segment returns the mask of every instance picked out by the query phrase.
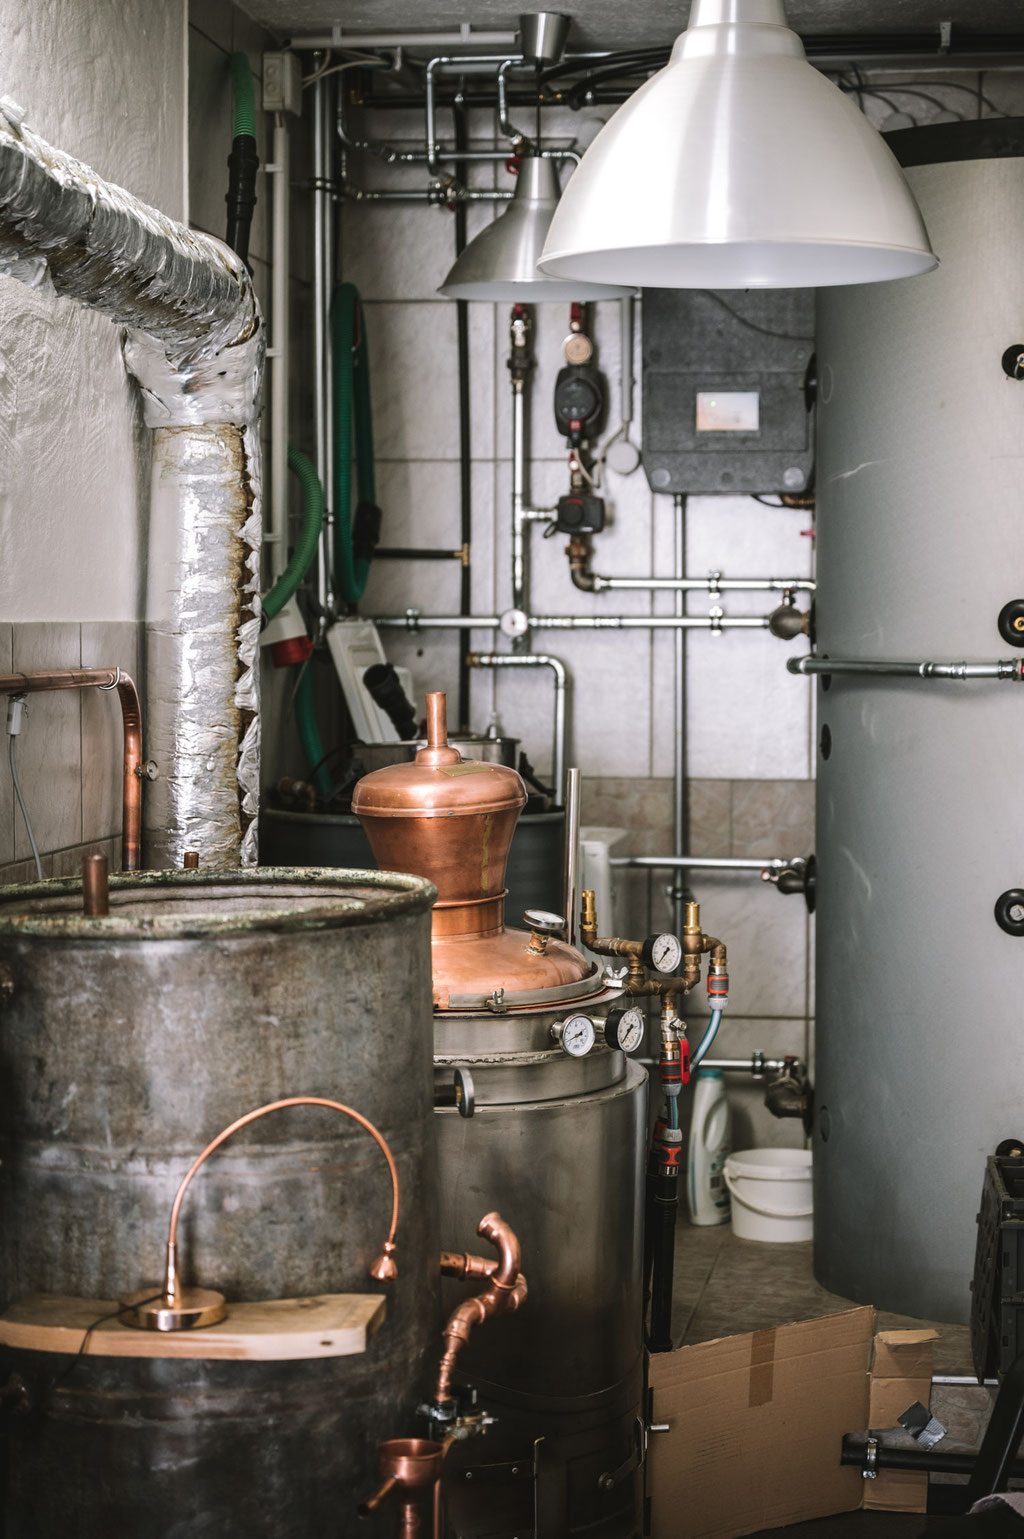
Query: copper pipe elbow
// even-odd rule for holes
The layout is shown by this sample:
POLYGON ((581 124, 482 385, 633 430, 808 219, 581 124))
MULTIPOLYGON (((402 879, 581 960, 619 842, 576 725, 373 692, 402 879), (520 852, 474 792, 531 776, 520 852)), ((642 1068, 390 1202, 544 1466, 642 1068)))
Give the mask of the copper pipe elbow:
MULTIPOLYGON (((515 1233, 497 1212, 491 1212, 480 1221, 477 1232, 491 1242, 499 1252, 498 1262, 488 1274, 488 1286, 478 1295, 462 1301, 452 1313, 443 1333, 445 1348, 440 1365, 434 1393, 435 1404, 451 1399, 451 1380, 458 1354, 474 1326, 497 1314, 515 1310, 526 1296, 526 1284, 520 1273, 521 1249, 515 1233)), ((454 1275, 479 1275, 476 1267, 489 1265, 478 1257, 442 1253, 442 1270, 454 1275)))

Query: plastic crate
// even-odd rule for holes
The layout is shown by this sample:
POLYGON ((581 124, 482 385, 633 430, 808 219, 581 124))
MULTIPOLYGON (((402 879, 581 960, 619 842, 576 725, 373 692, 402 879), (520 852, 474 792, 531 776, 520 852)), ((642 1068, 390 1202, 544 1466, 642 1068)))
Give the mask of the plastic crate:
POLYGON ((973 1363, 979 1380, 1003 1374, 1024 1350, 1024 1156, 995 1155, 988 1157, 980 1207, 974 1273, 972 1284, 971 1339, 973 1363))

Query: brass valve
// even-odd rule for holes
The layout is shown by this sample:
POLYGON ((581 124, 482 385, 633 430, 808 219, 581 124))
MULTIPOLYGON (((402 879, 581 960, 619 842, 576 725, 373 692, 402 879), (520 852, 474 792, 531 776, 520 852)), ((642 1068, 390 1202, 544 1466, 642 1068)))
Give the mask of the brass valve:
POLYGON ((701 979, 701 956, 709 955, 708 992, 713 1006, 725 1003, 728 993, 727 952, 723 941, 702 932, 699 903, 690 900, 686 905, 682 937, 654 936, 642 941, 618 937, 598 937, 595 897, 593 890, 584 890, 581 896, 580 934, 583 944, 595 954, 625 957, 627 963, 626 992, 635 997, 657 995, 666 1001, 693 989, 701 979), (675 953, 675 970, 669 975, 650 980, 645 977, 645 965, 661 972, 664 965, 658 960, 660 943, 664 943, 664 951, 675 953))

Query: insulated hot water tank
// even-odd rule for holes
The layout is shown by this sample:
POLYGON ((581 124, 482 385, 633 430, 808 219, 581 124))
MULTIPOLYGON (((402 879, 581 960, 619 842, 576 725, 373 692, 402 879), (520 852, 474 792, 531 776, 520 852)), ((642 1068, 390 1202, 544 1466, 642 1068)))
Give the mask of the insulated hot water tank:
MULTIPOLYGON (((1002 893, 1024 887, 1024 799, 1020 796, 1024 691, 1019 681, 835 675, 819 681, 816 1116, 814 1151, 817 1277, 834 1292, 893 1311, 948 1321, 968 1320, 977 1210, 986 1157, 1003 1138, 1024 1136, 1024 1060, 1020 1038, 1024 940, 1000 929, 993 912, 1002 893)), ((923 278, 820 291, 817 652, 825 659, 942 661, 1020 659, 996 628, 1002 606, 1023 596, 1024 383, 1005 372, 1003 356, 1023 343, 1024 135, 1020 120, 937 126, 891 136, 922 210, 941 266, 923 278)))

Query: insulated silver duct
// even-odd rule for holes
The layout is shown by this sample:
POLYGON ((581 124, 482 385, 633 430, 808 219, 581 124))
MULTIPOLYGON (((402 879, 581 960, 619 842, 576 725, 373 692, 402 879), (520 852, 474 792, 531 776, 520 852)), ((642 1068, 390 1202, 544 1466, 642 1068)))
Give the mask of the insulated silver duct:
POLYGON ((245 265, 226 245, 171 220, 47 143, 25 126, 21 110, 5 98, 0 101, 0 272, 37 287, 48 275, 56 292, 100 311, 129 330, 124 347, 127 366, 141 386, 146 422, 155 431, 146 613, 146 738, 160 773, 145 802, 144 862, 149 867, 180 866, 185 849, 200 849, 205 867, 255 863, 259 765, 258 693, 255 673, 259 626, 260 444, 256 429, 264 349, 261 317, 245 265))

